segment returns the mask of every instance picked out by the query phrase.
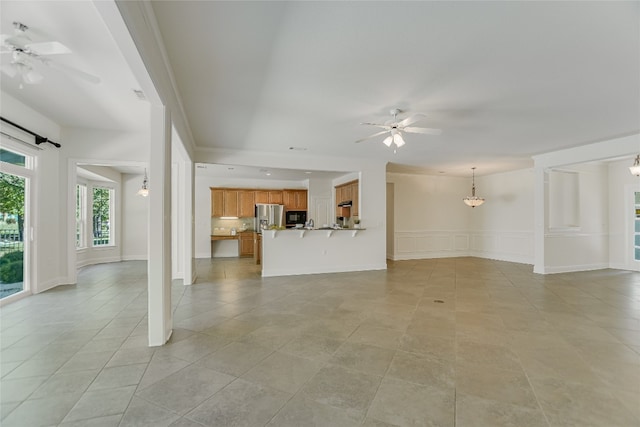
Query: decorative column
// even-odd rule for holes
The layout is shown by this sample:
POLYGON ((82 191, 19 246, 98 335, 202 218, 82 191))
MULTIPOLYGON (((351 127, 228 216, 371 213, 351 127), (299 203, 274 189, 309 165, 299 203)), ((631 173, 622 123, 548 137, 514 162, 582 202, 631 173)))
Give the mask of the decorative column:
POLYGON ((148 250, 148 330, 149 346, 160 346, 166 343, 172 331, 171 290, 171 141, 171 125, 170 114, 165 106, 150 105, 150 126, 149 189, 148 250))

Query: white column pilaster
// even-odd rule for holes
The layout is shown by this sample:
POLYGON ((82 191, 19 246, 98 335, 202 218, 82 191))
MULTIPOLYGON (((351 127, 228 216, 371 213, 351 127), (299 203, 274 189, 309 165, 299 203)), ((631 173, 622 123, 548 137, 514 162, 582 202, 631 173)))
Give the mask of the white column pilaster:
POLYGON ((170 114, 166 107, 151 105, 149 175, 148 268, 148 332, 149 346, 161 346, 169 339, 172 331, 171 290, 171 131, 170 114))

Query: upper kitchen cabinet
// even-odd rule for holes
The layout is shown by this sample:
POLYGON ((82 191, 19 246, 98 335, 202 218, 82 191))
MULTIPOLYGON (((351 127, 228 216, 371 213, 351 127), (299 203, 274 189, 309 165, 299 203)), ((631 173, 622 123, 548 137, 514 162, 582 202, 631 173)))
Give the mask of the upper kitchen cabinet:
POLYGON ((336 212, 338 216, 343 216, 343 210, 337 206, 339 203, 351 201, 350 217, 359 216, 359 180, 355 180, 335 187, 335 191, 336 197, 335 203, 337 208, 336 212))
POLYGON ((255 203, 258 204, 268 204, 269 202, 269 191, 265 190, 257 190, 253 193, 255 193, 255 203))
POLYGON ((351 184, 351 201, 352 199, 351 215, 352 217, 357 216, 359 216, 359 181, 356 181, 351 184))
POLYGON ((215 189, 211 188, 211 217, 219 217, 223 216, 224 195, 224 191, 220 189, 215 189))
POLYGON ((223 216, 228 217, 240 217, 239 212, 238 197, 239 191, 231 190, 224 191, 224 195, 223 216))
POLYGON ((238 197, 239 191, 226 189, 217 189, 211 188, 211 209, 212 217, 239 217, 239 210, 238 197))
POLYGON ((307 211, 307 197, 308 193, 307 190, 283 190, 283 202, 286 211, 307 211))
POLYGON ((274 204, 283 204, 283 191, 279 190, 270 190, 269 192, 268 190, 269 198, 269 202, 267 203, 274 204))
POLYGON ((255 217, 255 191, 251 190, 241 190, 238 194, 239 216, 242 217, 255 217))

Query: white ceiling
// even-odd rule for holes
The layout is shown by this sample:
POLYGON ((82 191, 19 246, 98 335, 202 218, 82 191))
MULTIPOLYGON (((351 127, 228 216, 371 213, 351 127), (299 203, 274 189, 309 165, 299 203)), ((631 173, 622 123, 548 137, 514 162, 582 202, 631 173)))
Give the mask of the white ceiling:
MULTIPOLYGON (((19 88, 20 79, 0 72, 0 89, 30 106, 62 126, 131 131, 148 129, 149 104, 138 99, 133 92, 139 86, 102 19, 90 1, 1 1, 0 6, 0 34, 13 34, 15 20, 29 26, 27 33, 34 43, 52 41, 58 41, 71 49, 71 54, 48 56, 53 61, 99 77, 102 81, 98 84, 90 83, 71 74, 41 65, 36 69, 45 77, 41 84, 29 85, 19 88)), ((11 62, 11 54, 2 53, 2 65, 11 62)))
MULTIPOLYGON (((532 166, 531 155, 637 133, 640 127, 640 2, 630 2, 290 2, 158 1, 151 2, 197 147, 288 153, 290 147, 307 148, 303 155, 329 154, 353 157, 373 157, 392 162, 391 169, 467 175, 471 166, 478 166, 478 175, 532 166), (358 123, 388 120, 388 110, 398 107, 408 114, 419 112, 429 117, 415 126, 441 128, 442 136, 406 134, 407 145, 395 154, 381 143, 382 136, 357 145, 353 142, 376 131, 358 123)), ((61 41, 75 52, 66 59, 72 65, 104 78, 98 88, 49 72, 45 84, 19 90, 15 81, 2 77, 2 89, 64 125, 128 129, 136 128, 146 113, 130 91, 136 84, 91 2, 1 2, 2 33, 9 32, 14 19, 41 30, 46 38, 61 41)))
POLYGON ((310 179, 321 179, 332 180, 344 176, 346 172, 328 171, 308 171, 295 169, 269 168, 261 168, 248 166, 228 165, 218 164, 196 163, 196 175, 218 178, 234 178, 260 180, 272 181, 276 180, 287 181, 302 181, 310 179))

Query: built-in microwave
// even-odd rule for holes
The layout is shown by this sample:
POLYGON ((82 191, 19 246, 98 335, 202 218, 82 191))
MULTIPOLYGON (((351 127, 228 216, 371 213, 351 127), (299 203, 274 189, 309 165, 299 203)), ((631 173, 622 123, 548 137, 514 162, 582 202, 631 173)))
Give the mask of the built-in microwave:
POLYGON ((285 214, 285 225, 288 227, 295 227, 296 224, 305 224, 307 219, 307 215, 306 211, 287 211, 285 214))

